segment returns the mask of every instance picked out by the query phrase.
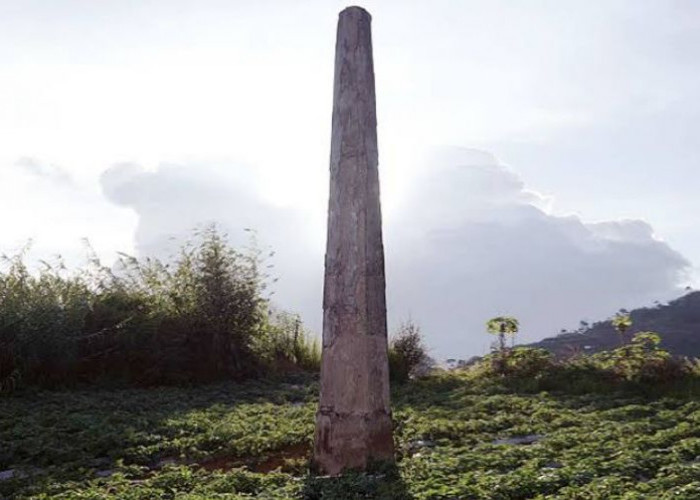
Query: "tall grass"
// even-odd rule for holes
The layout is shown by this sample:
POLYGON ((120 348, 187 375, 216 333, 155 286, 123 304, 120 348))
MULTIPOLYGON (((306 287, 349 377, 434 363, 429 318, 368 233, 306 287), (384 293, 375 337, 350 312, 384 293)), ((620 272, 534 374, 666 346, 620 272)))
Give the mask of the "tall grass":
POLYGON ((21 384, 52 386, 75 382, 124 381, 141 384, 198 382, 224 378, 243 378, 281 370, 282 361, 288 368, 315 369, 320 359, 319 347, 298 321, 292 330, 284 313, 272 312, 263 294, 267 277, 261 270, 263 259, 259 250, 239 251, 227 245, 226 240, 213 226, 197 233, 192 241, 184 245, 176 257, 167 262, 154 259, 140 259, 123 255, 114 268, 106 268, 94 257, 78 272, 70 272, 62 265, 44 265, 36 272, 29 272, 24 253, 2 259, 4 267, 0 273, 0 390, 9 391, 21 384))

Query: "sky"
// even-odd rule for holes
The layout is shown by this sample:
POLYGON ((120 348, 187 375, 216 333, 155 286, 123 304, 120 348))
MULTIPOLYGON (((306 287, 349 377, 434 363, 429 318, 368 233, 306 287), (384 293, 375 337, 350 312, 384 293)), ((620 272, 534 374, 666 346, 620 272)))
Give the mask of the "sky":
MULTIPOLYGON (((608 316, 620 308, 642 306, 676 297, 699 279, 700 235, 693 225, 700 208, 700 63, 700 4, 693 1, 382 1, 362 3, 372 13, 390 329, 410 318, 421 326, 435 357, 466 357, 487 352, 490 341, 483 325, 490 316, 510 313, 521 318, 522 341, 534 340, 608 316)), ((14 253, 32 239, 32 259, 60 255, 76 265, 85 257, 85 238, 107 264, 120 252, 168 257, 175 241, 202 223, 219 222, 235 245, 245 245, 249 227, 256 229, 261 244, 274 248, 275 302, 301 314, 310 329, 320 332, 335 27, 338 12, 348 4, 334 1, 142 0, 138 1, 0 0, 0 211, 0 252, 14 253)))

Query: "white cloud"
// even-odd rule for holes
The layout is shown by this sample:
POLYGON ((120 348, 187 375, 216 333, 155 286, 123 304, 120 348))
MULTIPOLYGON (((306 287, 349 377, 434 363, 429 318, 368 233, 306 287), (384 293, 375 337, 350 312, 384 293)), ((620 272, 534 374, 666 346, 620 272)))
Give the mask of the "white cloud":
POLYGON ((588 224, 575 216, 556 216, 536 207, 540 197, 527 191, 518 177, 491 157, 469 150, 452 150, 433 157, 422 178, 417 179, 412 196, 408 196, 399 217, 388 229, 388 252, 394 252, 395 259, 389 259, 391 302, 395 314, 410 314, 424 325, 436 350, 443 354, 486 349, 489 340, 484 333, 484 322, 494 315, 511 314, 521 318, 523 340, 538 339, 574 325, 582 318, 601 319, 621 307, 647 304, 679 293, 689 265, 685 258, 654 237, 650 226, 641 220, 621 220, 588 224))
MULTIPOLYGON (((544 211, 548 199, 527 189, 520 178, 487 153, 473 150, 444 150, 427 158, 401 204, 385 224, 388 295, 391 324, 410 316, 422 324, 436 355, 443 357, 479 353, 489 347, 483 324, 491 316, 510 313, 521 318, 524 341, 537 339, 574 325, 582 318, 599 319, 622 307, 646 304, 679 293, 688 262, 679 254, 653 236, 650 225, 640 220, 621 220, 587 224, 575 216, 557 216, 544 211)), ((198 224, 216 220, 230 234, 235 245, 245 244, 245 226, 257 229, 263 244, 276 249, 277 303, 302 313, 309 325, 320 330, 323 247, 323 214, 273 206, 257 194, 259 182, 244 173, 251 170, 233 164, 164 165, 152 173, 131 165, 115 165, 102 178, 106 194, 114 201, 133 208, 139 215, 137 246, 140 252, 168 256, 173 250, 171 236, 181 237, 198 224)))
POLYGON ((50 259, 60 254, 70 265, 82 264, 87 253, 83 243, 86 238, 97 252, 108 261, 119 251, 130 251, 134 225, 136 217, 131 211, 117 208, 102 197, 98 185, 79 183, 62 167, 31 158, 23 158, 14 162, 0 163, 0 213, 4 214, 0 221, 0 253, 13 254, 32 241, 30 258, 50 259))
POLYGON ((234 246, 241 248, 250 244, 250 234, 246 229, 254 229, 261 250, 273 250, 276 256, 268 262, 275 266, 271 273, 280 280, 274 288, 278 301, 286 307, 303 313, 317 329, 322 279, 322 251, 319 247, 318 231, 322 224, 318 217, 298 209, 276 206, 259 195, 265 177, 254 174, 255 170, 246 165, 226 162, 213 164, 201 163, 160 165, 155 171, 148 171, 134 164, 118 164, 107 170, 101 177, 104 192, 109 199, 120 205, 134 209, 140 215, 136 231, 136 249, 139 254, 167 258, 173 255, 184 240, 192 236, 193 230, 214 222, 227 235, 234 246))

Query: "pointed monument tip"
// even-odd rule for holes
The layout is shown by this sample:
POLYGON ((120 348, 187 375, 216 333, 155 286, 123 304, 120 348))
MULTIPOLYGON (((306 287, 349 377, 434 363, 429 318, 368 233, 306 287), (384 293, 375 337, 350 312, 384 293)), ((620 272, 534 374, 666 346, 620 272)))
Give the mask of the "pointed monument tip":
POLYGON ((358 6, 348 6, 340 12, 339 16, 342 17, 350 15, 351 16, 366 17, 371 20, 371 15, 367 10, 362 7, 358 6))

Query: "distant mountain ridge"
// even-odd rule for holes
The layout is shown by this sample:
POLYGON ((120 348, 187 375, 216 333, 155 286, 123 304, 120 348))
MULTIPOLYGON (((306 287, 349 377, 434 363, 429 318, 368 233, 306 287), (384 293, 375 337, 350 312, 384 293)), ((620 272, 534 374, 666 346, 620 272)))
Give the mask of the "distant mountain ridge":
MULTIPOLYGON (((700 292, 692 292, 664 305, 648 308, 635 309, 628 313, 634 323, 628 333, 630 336, 642 331, 654 331, 661 335, 661 347, 676 355, 700 358, 700 292)), ((595 352, 619 346, 619 337, 610 320, 593 323, 589 328, 575 332, 568 332, 526 345, 530 347, 542 348, 559 355, 565 355, 580 352, 595 352)))

